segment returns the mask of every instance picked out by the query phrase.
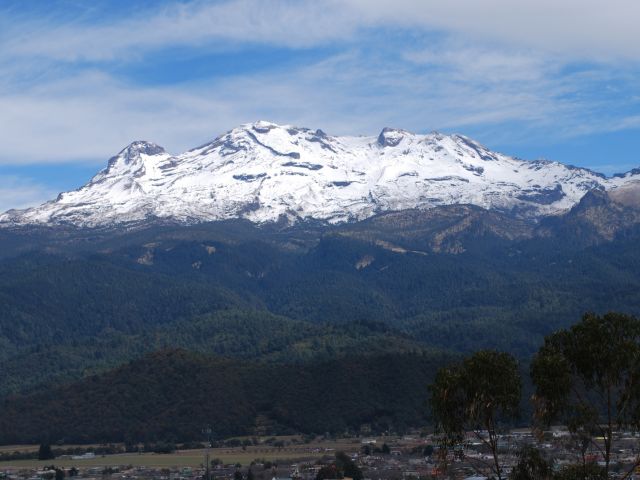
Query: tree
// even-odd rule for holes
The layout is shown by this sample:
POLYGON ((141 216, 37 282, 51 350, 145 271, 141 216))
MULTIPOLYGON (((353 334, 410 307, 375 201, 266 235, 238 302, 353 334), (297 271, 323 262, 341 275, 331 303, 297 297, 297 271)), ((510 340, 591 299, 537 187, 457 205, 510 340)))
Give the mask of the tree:
POLYGON ((553 480, 553 470, 551 466, 541 454, 539 450, 531 447, 524 447, 520 452, 518 456, 518 462, 513 469, 508 480, 553 480))
POLYGON ((49 444, 47 443, 42 443, 39 448, 38 455, 38 459, 41 460, 47 460, 54 459, 55 457, 49 444))
POLYGON ((354 480, 363 480, 364 476, 361 470, 345 452, 337 452, 333 463, 323 466, 319 471, 316 477, 316 480, 339 479, 346 477, 352 478, 354 480))
POLYGON ((498 431, 501 421, 516 418, 521 396, 521 379, 516 360, 510 354, 489 350, 477 352, 460 363, 449 367, 441 368, 437 373, 433 384, 429 386, 431 411, 445 448, 450 448, 464 442, 466 432, 471 432, 490 450, 493 461, 483 466, 490 469, 499 480, 503 479, 503 470, 498 457, 498 431))
MULTIPOLYGON (((612 312, 601 316, 589 313, 584 315, 581 322, 566 330, 559 331, 547 337, 531 363, 531 374, 535 389, 533 400, 535 421, 539 428, 558 420, 564 422, 582 446, 582 469, 587 467, 585 455, 589 445, 601 453, 605 463, 605 475, 609 474, 613 433, 617 429, 627 429, 638 430, 640 426, 640 321, 628 315, 612 312), (602 443, 596 441, 596 437, 603 437, 602 443)), ((634 468, 640 465, 640 455, 632 468, 624 478, 628 478, 634 468)))
POLYGON ((316 480, 322 480, 342 478, 339 474, 338 469, 334 463, 327 465, 323 466, 318 472, 316 476, 316 480))
POLYGON ((354 480, 362 480, 364 476, 361 470, 353 461, 348 455, 343 452, 336 452, 336 465, 339 472, 341 472, 343 477, 348 477, 354 480))
POLYGON ((434 448, 433 445, 426 445, 423 450, 423 456, 427 457, 431 457, 432 456, 434 452, 434 448))

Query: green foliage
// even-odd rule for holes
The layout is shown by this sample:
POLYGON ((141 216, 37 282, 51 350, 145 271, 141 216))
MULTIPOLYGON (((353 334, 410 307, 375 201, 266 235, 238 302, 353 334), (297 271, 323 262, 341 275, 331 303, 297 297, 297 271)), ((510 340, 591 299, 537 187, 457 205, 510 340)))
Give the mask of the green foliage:
POLYGON ((466 416, 466 397, 464 389, 463 378, 464 373, 460 365, 456 365, 439 369, 436 375, 434 382, 430 387, 430 402, 431 412, 437 426, 438 430, 444 433, 444 441, 448 444, 454 444, 462 441, 466 430, 467 419, 466 416))
POLYGON ((85 375, 102 371, 145 353, 168 347, 182 348, 203 353, 283 363, 311 362, 333 358, 359 354, 368 356, 394 352, 414 352, 426 349, 420 344, 388 329, 380 331, 379 326, 361 323, 334 325, 316 324, 274 315, 264 311, 228 309, 186 320, 177 320, 168 325, 160 325, 134 335, 129 335, 113 331, 105 332, 98 337, 58 344, 50 347, 37 347, 6 360, 0 370, 0 399, 3 394, 28 390, 34 386, 51 381, 69 381, 85 375))
MULTIPOLYGON (((566 330, 559 331, 547 337, 543 345, 531 364, 531 375, 536 389, 534 399, 536 419, 544 425, 556 419, 565 422, 574 434, 588 440, 596 435, 604 437, 604 448, 601 452, 605 460, 607 473, 610 458, 613 430, 625 428, 636 430, 640 428, 640 330, 640 320, 627 315, 612 312, 604 315, 586 314, 579 323, 566 330)), ((601 449, 597 442, 592 442, 595 448, 601 449)))
POLYGON ((521 395, 521 380, 518 365, 514 357, 509 354, 490 350, 483 350, 475 353, 458 364, 438 370, 434 381, 430 386, 430 405, 437 429, 442 432, 444 446, 452 446, 464 440, 466 432, 475 431, 477 436, 491 450, 493 457, 493 471, 500 480, 502 471, 497 454, 497 432, 502 420, 512 419, 517 416, 521 395), (486 431, 487 439, 480 433, 481 429, 486 431))
POLYGON ((319 470, 316 476, 316 480, 326 480, 343 478, 338 471, 337 467, 334 462, 331 464, 322 466, 319 470))
POLYGON ((73 380, 112 367, 157 348, 176 347, 223 355, 265 359, 280 362, 303 362, 350 353, 405 351, 439 348, 466 353, 485 348, 496 348, 524 357, 536 351, 547 333, 566 326, 586 310, 601 311, 612 309, 640 314, 640 252, 637 246, 639 234, 632 231, 611 243, 593 246, 542 239, 509 242, 480 235, 459 255, 429 253, 430 238, 419 237, 428 224, 416 229, 394 224, 379 226, 380 222, 329 231, 305 227, 284 232, 222 222, 214 225, 179 229, 156 229, 119 234, 100 232, 65 232, 35 240, 39 234, 26 232, 7 250, 11 235, 3 230, 0 243, 0 397, 47 383, 73 380), (430 254, 396 253, 374 241, 379 238, 430 254), (12 248, 35 241, 40 250, 15 257, 5 256, 12 248), (356 269, 356 265, 366 254, 375 260, 367 268, 356 269), (153 262, 138 263, 149 252, 153 262))
POLYGON ((542 455, 538 449, 526 446, 518 453, 518 462, 514 467, 509 476, 509 480, 552 480, 554 479, 552 466, 549 463, 542 455))
POLYGON ((45 435, 50 439, 81 443, 122 442, 180 442, 201 438, 202 425, 216 425, 215 433, 222 437, 253 434, 259 419, 272 434, 289 434, 295 432, 341 432, 358 429, 363 424, 370 424, 376 432, 389 429, 400 431, 422 420, 424 399, 423 386, 431 381, 433 373, 440 366, 451 361, 451 357, 439 355, 391 354, 366 357, 348 357, 300 365, 258 363, 200 355, 178 350, 166 350, 152 354, 107 373, 87 378, 79 382, 24 396, 9 398, 0 404, 0 444, 29 443, 45 435))
POLYGON ((514 418, 517 414, 520 401, 521 387, 520 374, 516 360, 510 354, 494 351, 479 351, 458 364, 440 369, 436 375, 434 383, 430 386, 432 414, 440 430, 453 440, 460 441, 466 431, 484 429, 491 432, 496 429, 500 420, 514 418))
MULTIPOLYGON (((586 310, 600 312, 612 309, 640 314, 640 233, 630 228, 612 242, 592 245, 582 240, 583 226, 566 236, 513 241, 491 235, 504 221, 492 215, 488 225, 475 216, 468 236, 450 238, 440 245, 461 252, 458 256, 433 251, 433 233, 453 224, 448 219, 416 223, 404 215, 328 229, 308 224, 286 230, 234 222, 179 228, 169 227, 127 232, 85 231, 0 231, 0 398, 11 411, 23 400, 30 414, 13 410, 16 419, 24 419, 17 429, 7 413, 0 416, 13 427, 1 430, 39 443, 46 432, 54 429, 59 438, 67 438, 61 399, 67 399, 82 420, 70 429, 80 442, 92 438, 121 438, 176 441, 171 435, 190 438, 194 427, 186 412, 196 404, 175 394, 186 390, 205 405, 202 421, 217 407, 231 411, 221 430, 231 432, 231 421, 244 431, 256 413, 267 416, 274 431, 339 432, 366 422, 380 428, 415 424, 427 384, 449 350, 463 354, 493 347, 523 358, 538 350, 546 334, 568 325, 586 310), (102 373, 155 351, 177 349, 229 357, 235 377, 206 366, 195 366, 195 373, 167 364, 167 371, 154 370, 146 360, 106 374, 102 373), (6 396, 41 391, 44 384, 57 385, 58 400, 33 393, 9 400, 6 396), (195 382, 217 382, 229 389, 229 396, 214 389, 185 384, 191 374, 195 382), (374 259, 366 268, 355 268, 364 255, 374 259), (44 414, 35 416, 36 399, 44 405, 44 414), (392 393, 374 390, 371 378, 392 393), (396 359, 410 358, 406 372, 396 359), (407 251, 391 250, 388 244, 401 245, 407 251), (98 406, 113 422, 102 421, 98 406), (171 414, 185 425, 168 422, 171 414), (237 359, 250 362, 242 370, 237 359), (405 391, 401 401, 392 392, 405 391), (105 377, 117 382, 107 388, 105 377), (139 395, 132 385, 144 385, 139 395)), ((592 434, 602 409, 582 405, 570 412, 576 377, 585 389, 600 389, 612 376, 586 362, 571 363, 566 354, 586 355, 577 345, 564 352, 560 335, 542 349, 532 370, 547 372, 537 377, 539 418, 546 421, 560 417, 572 421, 583 436, 592 434)), ((637 392, 620 384, 616 391, 626 391, 612 410, 615 423, 637 423, 637 392)), ((618 356, 605 343, 594 346, 598 356, 625 370, 630 356, 618 356)), ((439 407, 456 418, 472 413, 475 424, 487 423, 480 408, 466 412, 455 402, 439 407)), ((457 370, 452 368, 439 382, 452 388, 448 398, 467 402, 466 394, 455 389, 457 370)), ((589 342, 615 335, 615 330, 589 328, 580 334, 589 342)), ((509 230, 534 228, 509 220, 509 230)), ((471 380, 468 389, 485 388, 471 380)), ((450 419, 449 432, 460 428, 450 419)), ((498 416, 510 417, 509 407, 498 416)))
POLYGON ((335 460, 332 464, 325 465, 319 470, 315 480, 341 479, 346 477, 351 478, 354 480, 363 480, 364 476, 361 470, 349 456, 343 452, 337 452, 335 456, 335 460))
POLYGON ((342 472, 342 476, 351 478, 354 480, 363 480, 364 476, 361 470, 346 453, 342 452, 336 452, 336 458, 335 463, 338 469, 338 471, 342 472))
POLYGON ((154 444, 145 444, 144 451, 151 452, 159 454, 168 454, 173 453, 176 449, 176 445, 172 443, 168 442, 159 442, 154 444))
POLYGON ((45 460, 54 459, 55 457, 52 451, 51 446, 47 443, 42 443, 39 448, 38 455, 38 460, 45 460))

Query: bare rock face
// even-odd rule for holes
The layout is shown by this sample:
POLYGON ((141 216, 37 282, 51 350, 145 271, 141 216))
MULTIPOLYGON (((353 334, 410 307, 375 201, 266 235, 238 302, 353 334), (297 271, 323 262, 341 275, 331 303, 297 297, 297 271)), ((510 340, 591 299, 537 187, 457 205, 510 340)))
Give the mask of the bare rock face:
POLYGON ((545 219, 536 230, 535 234, 543 237, 554 236, 562 236, 566 238, 572 238, 582 244, 596 244, 613 240, 619 235, 630 231, 640 225, 640 204, 637 200, 636 185, 627 185, 609 191, 599 190, 594 190, 587 192, 580 201, 562 217, 545 219))
POLYGON ((547 161, 525 161, 491 151, 465 136, 434 134, 418 135, 399 129, 386 128, 376 137, 336 137, 317 130, 258 122, 237 127, 206 144, 178 155, 172 155, 151 142, 134 142, 108 161, 107 167, 80 189, 60 194, 57 198, 38 207, 0 215, 0 226, 41 225, 68 225, 84 227, 105 227, 158 221, 191 224, 200 222, 240 218, 258 223, 277 222, 292 224, 302 220, 315 220, 331 224, 362 220, 381 213, 413 209, 423 211, 447 205, 471 205, 525 219, 536 219, 569 211, 588 192, 594 189, 610 192, 613 201, 626 206, 640 203, 640 170, 609 178, 589 170, 547 161))

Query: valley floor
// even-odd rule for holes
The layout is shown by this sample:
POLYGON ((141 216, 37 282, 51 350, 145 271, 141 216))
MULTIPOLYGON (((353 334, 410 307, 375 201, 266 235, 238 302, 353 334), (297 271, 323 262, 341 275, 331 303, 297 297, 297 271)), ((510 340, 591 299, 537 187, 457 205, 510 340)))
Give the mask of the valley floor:
MULTIPOLYGON (((257 480, 285 479, 292 480, 314 480, 321 467, 334 461, 335 452, 346 452, 363 472, 364 478, 376 480, 432 478, 467 479, 479 473, 489 474, 480 464, 491 460, 473 433, 468 435, 463 459, 449 455, 447 471, 443 469, 436 451, 432 451, 438 440, 432 436, 418 433, 406 436, 358 437, 327 439, 321 437, 311 440, 298 436, 259 438, 257 446, 210 448, 209 457, 213 464, 212 475, 217 480, 246 479, 249 472, 257 480)), ((47 469, 54 465, 69 474, 72 467, 76 467, 78 479, 108 476, 112 479, 135 479, 160 478, 169 479, 204 478, 206 449, 189 449, 168 454, 132 453, 101 455, 80 460, 65 456, 50 460, 19 460, 0 462, 0 478, 14 479, 47 478, 47 469)), ((518 460, 517 454, 524 445, 539 447, 545 458, 552 460, 556 469, 579 462, 579 454, 573 447, 566 429, 558 427, 544 433, 543 440, 536 440, 529 429, 513 430, 501 437, 501 461, 507 473, 518 460)), ((621 432, 615 440, 611 471, 624 473, 630 470, 640 451, 640 437, 621 432)), ((36 452, 39 446, 31 445, 0 446, 0 454, 12 452, 36 452)), ((587 452, 587 458, 591 461, 599 462, 597 452, 587 452)), ((125 445, 111 445, 123 449, 125 445)), ((58 446, 66 449, 72 446, 58 446)))

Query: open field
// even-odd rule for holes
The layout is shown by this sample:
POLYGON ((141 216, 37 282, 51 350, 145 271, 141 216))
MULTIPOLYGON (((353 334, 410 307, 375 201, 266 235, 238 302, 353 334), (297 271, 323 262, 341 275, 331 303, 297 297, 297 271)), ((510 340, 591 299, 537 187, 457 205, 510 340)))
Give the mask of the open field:
MULTIPOLYGON (((4 453, 23 452, 37 452, 39 448, 39 445, 36 444, 32 445, 0 445, 0 454, 4 453)), ((85 449, 90 448, 98 448, 105 445, 97 444, 85 444, 81 445, 77 444, 66 444, 62 446, 54 445, 53 448, 81 448, 85 449)))
POLYGON ((0 453, 12 453, 17 451, 22 452, 27 452, 38 451, 39 445, 6 445, 4 446, 0 446, 0 453))
MULTIPOLYGON (((204 463, 204 449, 177 451, 171 454, 137 453, 120 454, 100 456, 91 459, 75 460, 68 458, 60 458, 53 460, 40 461, 35 459, 0 462, 0 469, 11 467, 16 468, 31 468, 53 464, 64 467, 120 466, 124 465, 158 467, 181 467, 186 466, 197 467, 204 463)), ((249 446, 245 449, 239 448, 214 448, 210 450, 210 459, 218 458, 225 464, 232 464, 239 463, 245 466, 257 459, 273 460, 312 460, 327 455, 332 455, 338 450, 350 452, 357 451, 361 448, 358 440, 337 440, 339 441, 315 442, 308 444, 296 444, 279 448, 268 445, 249 446)), ((39 446, 27 445, 1 447, 3 451, 32 451, 37 450, 39 446)))

